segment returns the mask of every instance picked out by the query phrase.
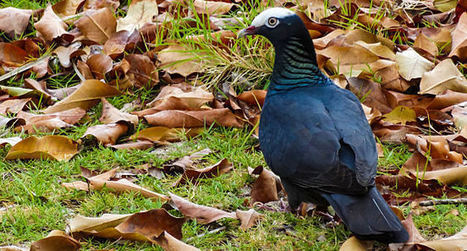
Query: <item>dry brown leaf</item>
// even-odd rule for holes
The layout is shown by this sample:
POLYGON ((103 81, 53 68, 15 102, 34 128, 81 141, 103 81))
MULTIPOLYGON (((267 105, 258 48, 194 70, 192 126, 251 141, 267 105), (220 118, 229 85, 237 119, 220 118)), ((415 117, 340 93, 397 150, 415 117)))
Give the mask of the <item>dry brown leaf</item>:
POLYGON ((105 79, 105 74, 111 70, 112 70, 113 66, 113 61, 111 57, 105 54, 95 54, 90 56, 89 56, 86 62, 90 70, 95 78, 100 80, 101 79, 105 79))
POLYGON ((434 68, 434 63, 431 62, 417 53, 416 51, 411 48, 401 52, 396 53, 396 61, 399 71, 400 75, 405 79, 409 81, 416 78, 422 78, 423 74, 429 71, 434 68))
POLYGON ((198 0, 194 0, 193 3, 195 10, 198 14, 207 14, 208 16, 215 15, 220 15, 225 14, 230 11, 230 9, 235 5, 232 3, 230 3, 218 1, 210 1, 198 0))
POLYGON ((128 9, 127 14, 124 18, 120 18, 117 22, 117 26, 116 31, 120 31, 125 30, 129 31, 130 33, 141 28, 144 24, 148 23, 152 23, 153 17, 158 15, 158 3, 154 0, 144 0, 140 1, 135 1, 131 2, 128 9))
POLYGON ((429 53, 433 56, 437 56, 438 54, 438 47, 434 41, 426 36, 425 34, 421 33, 420 33, 414 42, 413 47, 421 49, 429 53))
POLYGON ((240 94, 237 98, 249 104, 254 106, 260 104, 258 105, 263 106, 267 91, 263 90, 250 90, 252 91, 247 91, 240 94))
POLYGON ((105 42, 103 52, 104 53, 108 55, 112 58, 114 59, 120 55, 126 50, 128 50, 135 47, 136 45, 140 40, 140 35, 136 30, 132 33, 125 30, 124 31, 120 31, 115 33, 105 42))
POLYGON ((126 179, 121 179, 117 181, 106 181, 99 179, 89 178, 90 183, 94 189, 99 190, 105 187, 109 189, 114 190, 119 193, 127 192, 131 192, 131 191, 140 193, 144 197, 162 201, 167 201, 168 199, 167 195, 160 194, 144 188, 138 185, 137 185, 126 179))
POLYGON ((44 113, 52 113, 67 110, 74 108, 79 107, 86 110, 99 103, 100 99, 104 97, 111 97, 116 96, 121 94, 118 90, 113 87, 102 82, 94 79, 95 80, 86 80, 82 82, 78 89, 65 98, 59 102, 51 106, 44 110, 44 113))
POLYGON ((249 169, 250 174, 259 174, 258 178, 255 181, 252 186, 251 193, 251 204, 258 202, 266 203, 272 201, 277 201, 279 198, 278 194, 282 189, 282 185, 279 178, 275 174, 270 171, 265 169, 261 166, 259 166, 254 169, 249 169))
POLYGON ((168 86, 163 87, 157 97, 147 105, 151 107, 156 110, 198 110, 207 103, 212 102, 214 98, 213 94, 200 87, 196 87, 184 84, 178 84, 174 85, 168 86))
POLYGON ((72 157, 78 153, 78 144, 74 141, 64 136, 54 135, 48 135, 40 138, 33 136, 26 138, 19 142, 10 149, 5 159, 9 160, 16 159, 52 159, 62 161, 69 161, 72 157))
POLYGON ((115 12, 120 5, 120 4, 119 0, 86 0, 86 1, 83 7, 86 10, 93 9, 98 10, 96 9, 106 8, 110 9, 110 10, 115 12))
POLYGON ((467 167, 463 166, 463 167, 452 168, 440 170, 432 171, 428 171, 424 173, 420 171, 418 174, 418 177, 423 177, 423 179, 428 180, 437 180, 443 184, 449 185, 456 184, 466 186, 467 184, 467 167))
POLYGON ((441 62, 432 70, 424 73, 420 85, 420 94, 440 94, 447 90, 450 90, 460 92, 467 93, 467 80, 460 71, 456 67, 451 59, 446 59, 441 62))
POLYGON ((122 136, 126 134, 130 131, 131 124, 125 121, 118 121, 120 122, 92 126, 88 128, 82 137, 83 138, 91 139, 92 141, 96 141, 100 144, 105 145, 103 146, 110 145, 115 145, 118 139, 122 136))
POLYGON ((457 56, 460 59, 464 61, 467 59, 467 14, 465 11, 460 17, 455 29, 452 32, 452 47, 451 52, 449 55, 449 57, 457 56))
POLYGON ((29 21, 32 14, 32 10, 14 8, 12 7, 9 7, 0 9, 0 31, 3 31, 11 37, 22 34, 26 29, 29 24, 29 21))
POLYGON ((12 114, 16 114, 21 111, 23 110, 27 103, 31 101, 31 98, 26 98, 28 99, 11 99, 4 101, 1 103, 0 104, 0 114, 3 115, 12 114))
POLYGON ((159 236, 165 231, 169 233, 173 236, 178 239, 182 239, 182 226, 185 222, 185 218, 181 218, 175 217, 169 213, 164 209, 155 209, 144 212, 136 213, 127 218, 126 220, 115 227, 116 230, 124 234, 139 233, 151 239, 159 236))
POLYGON ((67 26, 54 12, 51 5, 48 5, 44 12, 42 18, 36 23, 34 25, 39 34, 39 36, 43 37, 46 41, 50 42, 54 39, 66 33, 67 26))
POLYGON ((363 41, 356 41, 355 44, 366 49, 375 55, 381 58, 383 58, 391 60, 395 60, 395 54, 392 49, 384 45, 380 42, 374 43, 367 43, 363 41))
POLYGON ((157 127, 150 127, 142 130, 136 133, 129 138, 131 139, 148 140, 154 142, 170 142, 179 141, 185 137, 193 137, 197 135, 202 132, 205 128, 195 128, 187 129, 179 128, 157 127))
POLYGON ((181 184, 186 184, 187 182, 196 183, 198 182, 198 179, 205 178, 210 178, 219 176, 225 173, 230 172, 233 168, 233 164, 231 163, 226 159, 222 159, 222 160, 211 166, 201 169, 185 169, 182 175, 178 181, 173 184, 173 186, 177 186, 181 184))
POLYGON ((133 214, 104 214, 99 217, 88 217, 77 215, 69 221, 70 233, 85 232, 100 231, 107 228, 117 226, 133 214))
POLYGON ((164 171, 168 172, 177 171, 183 172, 184 170, 189 169, 193 169, 194 162, 199 159, 203 157, 212 153, 211 149, 207 148, 201 150, 189 155, 190 156, 185 156, 179 159, 172 163, 168 164, 164 164, 164 171))
POLYGON ((117 23, 114 15, 110 9, 106 8, 102 8, 95 10, 91 10, 84 12, 84 14, 75 24, 84 36, 85 38, 103 45, 112 35, 116 31, 116 27, 117 23))
POLYGON ((64 16, 70 16, 76 14, 78 7, 86 0, 62 0, 53 5, 52 7, 54 11, 57 15, 64 16))
POLYGON ((130 63, 130 68, 127 73, 130 80, 135 82, 139 87, 152 87, 159 83, 159 77, 158 72, 154 64, 149 57, 145 55, 135 54, 130 54, 124 58, 130 63))
POLYGON ((162 234, 155 238, 152 239, 165 250, 168 251, 196 251, 200 250, 179 240, 174 237, 167 232, 164 231, 162 234))
POLYGON ((237 218, 236 214, 232 212, 228 212, 218 209, 210 207, 199 205, 191 202, 183 198, 171 193, 168 193, 171 199, 179 211, 184 215, 189 218, 196 219, 199 223, 204 224, 208 224, 212 222, 216 221, 222 218, 231 218, 235 219, 237 218))
POLYGON ((348 80, 349 84, 349 88, 357 97, 361 98, 365 97, 363 104, 369 107, 377 110, 383 113, 388 113, 392 111, 392 110, 386 97, 386 92, 381 86, 381 85, 372 81, 358 78, 349 78, 348 80))
POLYGON ((78 122, 86 115, 86 111, 78 107, 72 109, 50 114, 42 115, 23 112, 18 113, 17 117, 25 120, 26 124, 16 128, 17 131, 24 130, 28 133, 41 132, 50 132, 54 130, 62 129, 70 127, 78 122))
POLYGON ((0 66, 2 65, 14 67, 18 67, 22 65, 26 62, 28 54, 26 51, 19 47, 11 43, 6 43, 0 42, 0 66))
POLYGON ((101 101, 103 105, 101 118, 100 116, 99 121, 105 124, 114 123, 121 121, 125 121, 130 123, 134 125, 135 127, 138 123, 138 116, 123 112, 119 110, 113 106, 104 98, 102 98, 101 101))
POLYGON ((71 251, 78 250, 82 247, 81 246, 78 241, 74 239, 70 236, 65 233, 65 232, 57 230, 52 230, 48 235, 48 236, 40 240, 36 241, 31 244, 30 250, 33 251, 45 250, 50 251, 67 250, 71 251))
POLYGON ((243 125, 242 121, 235 116, 228 108, 220 108, 222 109, 217 109, 198 111, 193 111, 171 110, 161 111, 154 114, 143 116, 150 125, 159 126, 163 126, 171 128, 175 128, 180 127, 188 128, 209 126, 215 124, 220 126, 233 127, 242 127, 243 125))
POLYGON ((258 213, 253 209, 251 209, 247 211, 237 210, 236 213, 237 218, 241 221, 241 226, 239 227, 243 230, 246 230, 250 228, 256 224, 263 216, 262 214, 258 213))
POLYGON ((180 45, 170 45, 170 46, 160 51, 158 55, 158 59, 161 63, 161 68, 165 69, 168 73, 173 74, 179 74, 184 77, 186 77, 194 73, 199 73, 203 71, 202 64, 198 59, 195 54, 188 49, 180 45))

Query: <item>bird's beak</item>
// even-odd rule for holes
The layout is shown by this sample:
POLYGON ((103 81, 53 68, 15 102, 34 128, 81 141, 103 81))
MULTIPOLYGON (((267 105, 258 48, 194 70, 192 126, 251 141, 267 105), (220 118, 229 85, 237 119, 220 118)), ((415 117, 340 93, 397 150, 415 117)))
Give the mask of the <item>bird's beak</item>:
POLYGON ((256 34, 257 29, 258 28, 254 26, 250 26, 242 30, 238 33, 237 37, 240 38, 244 37, 248 35, 252 35, 256 34))

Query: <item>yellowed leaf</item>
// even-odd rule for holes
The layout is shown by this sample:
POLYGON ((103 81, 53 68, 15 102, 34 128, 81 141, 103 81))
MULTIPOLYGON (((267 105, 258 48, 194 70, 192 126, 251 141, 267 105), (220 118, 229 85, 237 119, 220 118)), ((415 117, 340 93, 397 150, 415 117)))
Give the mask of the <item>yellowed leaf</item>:
POLYGON ((384 115, 384 121, 391 122, 389 123, 399 124, 399 123, 404 125, 408 122, 416 121, 416 112, 412 109, 408 107, 403 106, 399 106, 395 108, 391 111, 391 112, 384 115))
POLYGON ((160 51, 158 55, 158 59, 161 63, 161 67, 169 73, 174 74, 179 74, 186 78, 190 74, 202 72, 203 68, 201 63, 194 53, 193 53, 188 49, 179 45, 170 45, 170 46, 160 51))
POLYGON ((111 97, 116 96, 121 94, 117 89, 98 80, 93 79, 91 80, 85 80, 79 87, 79 88, 66 98, 44 110, 45 113, 52 113, 79 107, 86 110, 99 103, 100 99, 104 97, 111 97))
POLYGON ((8 155, 4 158, 8 160, 17 159, 39 159, 43 158, 67 161, 71 159, 71 158, 78 153, 78 144, 74 141, 64 136, 54 135, 49 135, 40 138, 33 136, 27 138, 19 142, 12 147, 7 154, 8 155))
POLYGON ((354 236, 352 236, 343 243, 339 250, 340 251, 364 251, 368 250, 368 246, 365 243, 358 239, 354 236))

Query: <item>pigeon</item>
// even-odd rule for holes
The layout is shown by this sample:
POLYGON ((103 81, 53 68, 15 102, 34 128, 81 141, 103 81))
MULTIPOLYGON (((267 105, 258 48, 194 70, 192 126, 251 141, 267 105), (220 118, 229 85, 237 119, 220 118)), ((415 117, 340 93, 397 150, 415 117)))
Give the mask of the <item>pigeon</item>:
POLYGON ((301 202, 310 202, 326 209, 330 204, 348 229, 358 238, 364 240, 374 240, 386 243, 402 243, 408 241, 408 234, 397 217, 374 186, 378 159, 375 139, 365 116, 359 99, 352 93, 335 85, 332 80, 322 73, 318 67, 313 42, 302 20, 292 10, 277 7, 266 9, 255 17, 250 26, 240 31, 238 37, 250 35, 260 35, 266 37, 275 48, 275 59, 272 73, 260 120, 259 131, 260 146, 266 162, 273 172, 279 176, 287 193, 290 207, 297 208, 301 202))

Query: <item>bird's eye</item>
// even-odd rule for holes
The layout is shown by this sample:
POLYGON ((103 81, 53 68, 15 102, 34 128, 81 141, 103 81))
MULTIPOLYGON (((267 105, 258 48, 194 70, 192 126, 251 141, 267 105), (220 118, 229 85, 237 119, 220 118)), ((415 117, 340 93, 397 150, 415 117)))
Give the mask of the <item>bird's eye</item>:
POLYGON ((269 28, 273 28, 277 26, 279 22, 277 18, 273 17, 269 18, 267 22, 267 25, 269 28))

